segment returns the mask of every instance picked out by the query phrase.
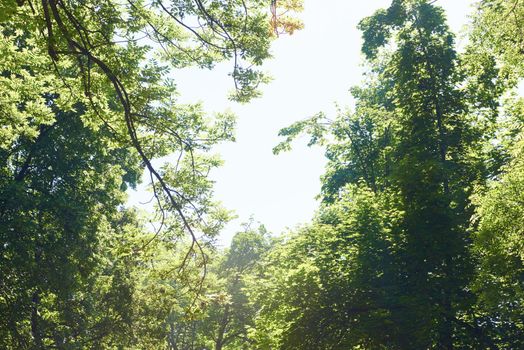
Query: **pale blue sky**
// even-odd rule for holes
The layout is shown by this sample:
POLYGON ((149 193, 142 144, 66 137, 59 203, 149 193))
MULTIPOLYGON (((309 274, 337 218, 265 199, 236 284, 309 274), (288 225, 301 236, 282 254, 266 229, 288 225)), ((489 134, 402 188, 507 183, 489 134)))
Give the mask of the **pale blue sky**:
MULTIPOLYGON (((219 146, 215 149, 225 161, 224 166, 210 174, 215 181, 215 198, 223 202, 226 208, 234 210, 239 218, 228 225, 221 236, 220 242, 227 245, 231 237, 250 216, 261 222, 272 232, 277 234, 289 227, 308 222, 319 205, 315 199, 320 189, 320 176, 323 172, 325 161, 320 147, 306 148, 305 140, 296 142, 292 151, 275 156, 271 150, 279 141, 277 134, 279 129, 321 111, 335 114, 335 102, 342 106, 351 106, 348 89, 362 81, 361 38, 356 26, 363 17, 370 15, 379 8, 388 6, 391 0, 305 0, 305 10, 301 15, 306 27, 292 36, 282 36, 272 46, 273 58, 262 67, 275 79, 262 88, 263 96, 244 106, 227 101, 227 93, 232 89, 232 80, 227 76, 230 66, 221 65, 212 71, 202 71, 191 69, 173 72, 184 102, 202 101, 206 110, 210 112, 231 109, 238 117, 236 142, 219 146)), ((458 33, 467 21, 473 0, 436 0, 447 12, 448 22, 454 32, 458 33)), ((142 196, 139 192, 131 195, 130 202, 135 204, 142 196)), ((456 40, 461 45, 460 34, 456 40)))

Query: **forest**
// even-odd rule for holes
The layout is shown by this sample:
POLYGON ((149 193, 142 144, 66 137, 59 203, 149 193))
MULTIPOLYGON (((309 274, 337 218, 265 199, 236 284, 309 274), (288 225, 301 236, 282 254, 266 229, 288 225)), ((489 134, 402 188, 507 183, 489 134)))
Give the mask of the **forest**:
POLYGON ((396 0, 360 21, 362 65, 366 68, 360 84, 351 88, 352 108, 300 117, 278 132, 281 142, 274 145, 275 155, 298 147, 298 137, 324 149, 326 162, 318 192, 319 202, 315 217, 287 232, 270 232, 263 223, 246 219, 225 249, 216 243, 234 213, 215 198, 211 171, 223 163, 213 150, 221 143, 235 141, 235 114, 228 112, 208 113, 201 104, 181 102, 175 72, 191 67, 210 71, 227 64, 232 86, 231 103, 250 103, 272 79, 261 67, 272 57, 272 44, 286 36, 291 40, 305 27, 301 15, 307 3, 295 0, 0 0, 0 349, 287 350, 325 350, 524 349, 524 96, 521 81, 524 76, 524 3, 518 0, 473 0, 463 45, 458 45, 439 0, 396 0), (148 185, 150 208, 128 205, 129 192, 140 184, 148 185))

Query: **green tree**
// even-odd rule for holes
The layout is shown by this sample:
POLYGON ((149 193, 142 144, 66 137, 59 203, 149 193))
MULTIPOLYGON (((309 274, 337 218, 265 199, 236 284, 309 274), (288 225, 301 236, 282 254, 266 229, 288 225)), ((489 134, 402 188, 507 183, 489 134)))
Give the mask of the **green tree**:
POLYGON ((12 152, 3 150, 2 164, 0 217, 2 293, 1 303, 4 335, 2 339, 4 348, 44 348, 50 346, 65 347, 90 338, 94 343, 109 332, 116 332, 127 324, 126 298, 130 297, 131 287, 119 265, 107 266, 103 260, 104 251, 100 251, 99 244, 111 230, 121 236, 126 226, 116 218, 125 215, 116 209, 123 199, 122 187, 126 178, 135 182, 138 170, 136 159, 127 149, 110 149, 72 113, 58 112, 52 125, 41 125, 37 138, 19 137, 12 152), (103 291, 99 284, 104 275, 109 278, 103 291), (107 312, 99 314, 104 306, 107 312))
POLYGON ((524 7, 517 1, 479 1, 471 30, 471 51, 475 59, 489 56, 498 66, 497 76, 502 86, 508 93, 503 102, 503 114, 498 118, 499 124, 497 137, 494 142, 501 149, 500 170, 491 180, 488 187, 479 189, 475 197, 478 207, 475 218, 478 226, 474 236, 474 250, 479 262, 479 269, 472 287, 479 299, 475 305, 479 323, 485 324, 486 331, 495 342, 498 348, 518 348, 523 346, 522 288, 524 279, 522 273, 522 215, 520 202, 522 201, 522 114, 522 97, 515 97, 515 89, 523 78, 522 51, 524 37, 522 30, 524 7))
POLYGON ((184 308, 184 299, 177 305, 175 296, 187 289, 191 305, 200 291, 207 257, 206 238, 216 234, 229 215, 211 199, 212 185, 206 174, 221 162, 208 152, 216 143, 233 138, 234 117, 224 112, 212 118, 205 116, 200 104, 184 105, 176 101, 177 89, 169 74, 171 70, 190 66, 212 68, 217 62, 231 60, 233 65, 234 99, 244 101, 257 95, 256 86, 266 80, 256 69, 269 55, 268 50, 272 37, 268 4, 260 1, 181 1, 144 3, 140 1, 116 2, 47 0, 42 2, 5 0, 0 3, 0 88, 0 228, 0 272, 1 346, 7 348, 163 348, 167 341, 166 319, 172 310, 184 308), (156 226, 151 233, 134 213, 124 208, 126 187, 135 185, 144 168, 148 171, 157 211, 156 217, 148 219, 156 226), (151 160, 174 154, 178 162, 157 167, 151 160), (156 303, 146 298, 148 290, 154 293, 156 303), (191 243, 183 243, 184 231, 191 243))
POLYGON ((513 148, 514 159, 504 168, 504 172, 498 181, 492 183, 486 192, 477 195, 478 207, 477 216, 479 226, 474 239, 474 247, 480 263, 477 275, 472 287, 478 298, 476 309, 478 316, 478 322, 484 322, 486 331, 500 349, 521 348, 524 344, 524 315, 522 311, 522 306, 524 302, 524 242, 522 229, 524 217, 522 207, 524 183, 523 179, 524 169, 522 159, 522 141, 520 136, 519 141, 513 148))
MULTIPOLYGON (((28 1, 6 1, 1 5, 6 11, 2 18, 6 34, 24 38, 18 45, 28 44, 40 61, 37 63, 46 67, 45 77, 54 79, 51 86, 58 94, 62 109, 68 111, 74 103, 81 103, 86 112, 82 114, 82 122, 95 131, 105 125, 110 131, 109 139, 123 147, 133 148, 149 175, 161 215, 175 215, 195 242, 194 248, 198 250, 197 231, 212 232, 214 224, 205 225, 204 214, 210 204, 210 185, 205 176, 207 169, 218 164, 217 160, 204 155, 217 142, 231 139, 234 120, 230 114, 218 114, 213 123, 206 119, 199 105, 181 105, 176 102, 176 87, 168 75, 170 70, 192 66, 211 68, 219 61, 230 60, 233 66, 232 76, 235 88, 232 98, 244 102, 257 95, 256 86, 266 80, 256 69, 269 55, 268 49, 272 39, 269 16, 269 8, 265 2, 233 0, 225 2, 177 1, 167 3, 156 1, 150 4, 133 1, 123 3, 107 2, 70 2, 47 0, 38 4, 28 1), (157 167, 150 161, 174 153, 180 155, 181 162, 171 166, 157 167)), ((29 66, 34 62, 33 56, 28 62, 29 66)))
POLYGON ((259 276, 254 276, 249 289, 252 301, 263 306, 256 320, 256 326, 252 334, 257 349, 330 349, 353 348, 383 348, 394 343, 391 337, 396 327, 391 310, 391 304, 395 297, 393 284, 395 276, 390 252, 395 242, 393 217, 399 220, 402 216, 393 207, 388 195, 375 193, 364 184, 346 186, 341 192, 341 198, 335 203, 323 209, 314 223, 301 229, 280 245, 275 247, 265 260, 259 276))
POLYGON ((442 349, 453 349, 457 325, 456 318, 468 308, 466 288, 471 272, 471 264, 468 252, 468 236, 466 231, 471 213, 468 209, 471 186, 477 174, 468 153, 478 137, 470 125, 462 94, 456 87, 460 77, 456 72, 457 58, 453 46, 453 37, 445 24, 443 11, 423 1, 395 2, 387 12, 380 11, 373 16, 361 22, 365 41, 363 50, 367 57, 373 59, 380 48, 390 41, 389 37, 394 33, 396 48, 384 73, 391 76, 394 83, 391 93, 394 99, 396 119, 398 118, 397 144, 393 152, 395 165, 391 178, 393 187, 399 191, 402 203, 400 209, 405 213, 401 225, 402 244, 396 256, 399 266, 399 280, 401 284, 400 307, 404 308, 398 319, 401 331, 406 333, 399 338, 401 348, 426 348, 435 346, 442 349))
POLYGON ((223 251, 210 252, 210 260, 208 276, 205 282, 205 287, 199 300, 198 311, 192 319, 182 312, 174 312, 169 320, 171 331, 170 345, 174 349, 251 349, 252 345, 248 335, 248 329, 254 327, 254 320, 257 310, 256 306, 252 304, 248 298, 246 284, 260 265, 260 262, 269 249, 271 242, 269 235, 263 225, 252 227, 253 222, 246 224, 244 231, 238 233, 233 237, 230 247, 223 251))
POLYGON ((269 236, 263 225, 256 228, 249 227, 253 224, 249 222, 243 232, 239 232, 234 236, 230 245, 217 269, 217 276, 222 280, 225 299, 221 302, 216 302, 211 305, 206 322, 209 327, 210 337, 213 341, 215 350, 230 349, 250 349, 251 345, 248 336, 248 328, 253 326, 256 310, 249 302, 246 290, 246 281, 257 267, 261 259, 269 249, 269 236))
POLYGON ((524 10, 522 5, 518 1, 504 0, 484 0, 477 3, 476 10, 470 32, 471 50, 477 53, 491 56, 496 59, 500 71, 499 75, 506 80, 506 84, 513 85, 522 77, 524 73, 521 59, 524 46, 524 36, 522 29, 524 18, 524 10))
MULTIPOLYGON (((281 131, 281 135, 289 138, 275 150, 286 149, 295 135, 305 130, 312 136, 311 143, 327 144, 328 165, 323 190, 326 205, 338 206, 345 184, 364 184, 384 205, 391 217, 376 227, 388 227, 391 239, 386 239, 380 229, 362 228, 356 232, 370 237, 381 237, 384 253, 367 268, 347 269, 356 276, 368 270, 367 278, 373 280, 375 271, 387 281, 368 288, 365 283, 346 286, 348 294, 361 290, 370 291, 355 298, 337 313, 326 305, 329 314, 343 315, 367 300, 376 306, 363 308, 352 326, 340 322, 336 329, 350 339, 348 346, 370 348, 415 349, 429 348, 448 349, 465 346, 492 346, 491 338, 482 336, 482 323, 471 322, 474 297, 470 289, 475 264, 471 254, 470 219, 474 209, 469 199, 475 186, 483 186, 487 177, 497 172, 497 164, 490 169, 484 161, 488 152, 485 140, 490 137, 501 89, 496 86, 489 92, 489 79, 497 74, 491 60, 477 63, 477 76, 469 76, 475 65, 462 63, 455 51, 453 36, 446 25, 443 10, 426 1, 394 1, 388 9, 380 10, 360 23, 364 40, 363 51, 371 67, 365 87, 353 90, 357 101, 355 113, 343 113, 332 122, 321 115, 295 124, 281 131), (388 295, 385 301, 379 295, 388 295)), ((293 346, 305 348, 327 348, 318 343, 324 336, 333 340, 328 327, 316 328, 314 339, 295 337, 293 346)), ((348 249, 374 251, 358 242, 348 241, 348 249)), ((317 264, 311 267, 321 275, 329 265, 317 264)), ((285 335, 292 330, 286 324, 278 330, 285 335)), ((350 217, 366 206, 344 212, 350 217)), ((308 324, 314 328, 322 323, 316 319, 308 324)), ((319 298, 310 299, 319 310, 319 298)), ((341 298, 335 297, 330 301, 338 303, 341 298)), ((302 319, 297 307, 295 317, 302 319)), ((317 284, 323 288, 330 283, 317 284)), ((292 318, 285 321, 295 324, 292 318)))

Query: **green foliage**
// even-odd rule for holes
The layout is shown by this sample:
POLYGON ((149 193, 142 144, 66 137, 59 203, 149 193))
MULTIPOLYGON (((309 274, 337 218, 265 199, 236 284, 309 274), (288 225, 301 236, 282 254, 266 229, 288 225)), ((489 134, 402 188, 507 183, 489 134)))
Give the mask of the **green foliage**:
POLYGON ((233 139, 234 118, 229 112, 207 117, 200 105, 178 104, 176 86, 171 77, 171 70, 186 67, 212 68, 218 62, 231 61, 234 87, 233 99, 246 101, 257 94, 256 86, 267 79, 257 69, 269 55, 269 45, 272 40, 268 4, 262 1, 199 1, 143 2, 85 1, 79 2, 48 0, 40 2, 23 1, 3 1, 0 5, 0 130, 0 336, 0 347, 10 349, 146 349, 165 348, 170 336, 166 321, 176 313, 191 318, 200 311, 194 306, 204 286, 202 279, 209 249, 206 242, 215 235, 229 218, 229 213, 212 200, 212 183, 207 177, 210 170, 220 165, 220 160, 208 153, 216 143, 233 139), (156 207, 156 214, 147 218, 123 207, 126 199, 125 190, 136 185, 144 169, 148 170, 156 207), (170 155, 176 161, 159 167, 157 159, 170 155))
POLYGON ((57 112, 53 125, 40 125, 40 132, 34 140, 27 137, 18 137, 16 151, 4 158, 0 183, 2 260, 0 265, 3 277, 1 306, 4 326, 2 339, 4 348, 28 348, 33 341, 36 348, 57 344, 72 346, 92 337, 94 341, 109 332, 118 333, 128 322, 125 300, 132 291, 132 285, 126 277, 126 268, 106 260, 107 252, 99 248, 99 243, 113 234, 120 237, 127 229, 127 215, 115 209, 125 198, 121 189, 125 178, 136 179, 137 164, 132 152, 125 148, 111 149, 72 113, 57 112))
POLYGON ((264 227, 254 228, 247 225, 245 231, 238 233, 234 236, 230 247, 225 253, 216 270, 217 277, 221 279, 223 286, 221 292, 225 293, 226 299, 222 303, 216 302, 211 305, 208 311, 208 317, 205 321, 208 337, 213 339, 213 346, 214 350, 227 349, 252 349, 251 341, 248 337, 248 329, 254 327, 254 319, 258 309, 248 301, 246 281, 253 276, 253 272, 258 266, 262 258, 269 249, 270 243, 268 234, 264 227))
POLYGON ((398 244, 392 230, 394 221, 400 219, 400 215, 391 205, 392 196, 387 194, 376 194, 363 184, 345 186, 339 201, 323 210, 313 224, 302 229, 274 249, 266 259, 259 276, 254 278, 249 289, 254 302, 263 305, 252 334, 258 349, 299 349, 356 348, 360 346, 367 348, 378 348, 388 341, 389 331, 395 327, 390 307, 394 296, 391 251, 398 244))
POLYGON ((279 131, 285 140, 274 148, 274 153, 289 150, 294 139, 305 133, 310 137, 308 144, 326 147, 327 167, 322 179, 321 206, 313 222, 275 240, 263 228, 247 225, 224 251, 213 248, 213 240, 232 215, 212 199, 213 184, 207 174, 222 161, 210 152, 217 143, 234 139, 235 117, 228 112, 207 116, 200 104, 179 104, 171 70, 188 67, 212 68, 221 61, 231 61, 235 100, 244 102, 258 95, 257 85, 269 81, 257 68, 269 57, 270 40, 283 31, 292 32, 303 25, 293 15, 302 8, 302 1, 187 0, 164 2, 65 1, 49 0, 39 2, 5 0, 0 5, 0 207, 0 347, 8 349, 404 349, 519 349, 524 347, 524 220, 523 101, 514 90, 523 76, 524 6, 514 0, 482 0, 477 6, 469 36, 470 44, 458 55, 442 9, 428 0, 393 0, 391 5, 362 20, 363 51, 368 68, 363 84, 350 90, 356 102, 353 110, 341 111, 332 120, 322 112, 279 131), (136 186, 146 168, 156 212, 146 214, 125 207, 126 189, 136 186))
POLYGON ((208 274, 201 291, 191 306, 188 298, 182 295, 176 302, 177 306, 186 303, 191 310, 190 314, 183 310, 173 308, 168 319, 169 330, 168 343, 171 348, 176 349, 252 349, 252 341, 248 336, 248 329, 254 328, 254 319, 257 312, 257 306, 252 304, 248 298, 246 282, 250 280, 270 246, 270 239, 264 227, 252 228, 251 224, 246 225, 245 230, 236 234, 233 238, 230 248, 223 251, 210 252, 209 256, 212 262, 208 267, 208 274))
POLYGON ((518 144, 514 160, 509 164, 500 180, 494 183, 483 196, 478 196, 479 206, 477 213, 479 220, 479 228, 475 238, 475 248, 480 264, 479 272, 473 287, 478 296, 478 312, 489 325, 490 335, 500 344, 500 348, 518 348, 523 346, 524 330, 522 307, 524 300, 524 259, 523 234, 522 230, 524 217, 522 206, 524 185, 523 179, 524 169, 522 162, 522 140, 518 144))
MULTIPOLYGON (((495 337, 483 336, 489 327, 472 309, 476 299, 472 291, 475 259, 472 255, 471 218, 474 206, 470 199, 474 188, 483 188, 487 179, 499 173, 504 153, 494 140, 499 98, 505 87, 492 56, 486 55, 482 59, 471 63, 471 50, 461 60, 453 48, 454 40, 446 25, 443 10, 425 1, 394 1, 389 9, 379 11, 360 22, 364 40, 363 50, 371 66, 364 86, 352 90, 356 103, 355 111, 342 113, 333 121, 320 114, 282 130, 280 135, 288 137, 275 151, 288 149, 291 141, 302 132, 311 134, 311 144, 326 144, 328 162, 322 192, 325 207, 317 219, 323 226, 316 224, 291 239, 277 259, 282 265, 269 279, 271 288, 278 289, 273 297, 285 306, 273 306, 274 301, 265 304, 260 320, 262 327, 259 336, 261 348, 316 349, 332 348, 451 349, 458 347, 493 347, 495 337), (333 247, 329 241, 343 234, 361 236, 363 240, 346 240, 333 247), (304 274, 308 289, 284 273, 289 269, 291 273, 304 274), (360 224, 349 230, 337 231, 346 219, 360 224), (298 301, 286 295, 306 295, 307 305, 298 301), (329 215, 350 200, 353 207, 329 215), (340 261, 336 255, 346 251, 351 258, 340 261), (321 237, 309 252, 312 237, 321 237), (294 243, 303 241, 307 248, 298 248, 294 243), (367 202, 361 198, 366 192, 372 199, 367 202), (361 191, 346 191, 356 185, 361 191), (370 203, 377 206, 370 212, 370 203), (317 256, 328 256, 323 261, 317 256)), ((270 292, 262 289, 261 296, 270 292)))
POLYGON ((500 75, 506 79, 508 79, 508 83, 515 84, 523 74, 521 57, 524 43, 524 36, 522 32, 524 17, 524 10, 522 6, 519 2, 508 0, 485 0, 478 2, 470 36, 474 50, 492 55, 499 63, 500 71, 500 75))
MULTIPOLYGON (((474 251, 479 262, 478 272, 473 284, 473 289, 478 297, 475 307, 481 321, 485 323, 490 336, 500 348, 518 348, 523 346, 522 297, 523 276, 522 271, 522 221, 523 215, 521 211, 522 189, 522 99, 511 96, 502 100, 504 113, 498 117, 497 146, 500 150, 499 155, 493 162, 499 166, 499 171, 493 177, 487 189, 479 189, 474 197, 478 207, 475 218, 478 225, 474 238, 474 251)), ((496 76, 502 89, 508 90, 516 86, 523 76, 522 53, 522 45, 524 38, 521 30, 524 11, 522 4, 511 1, 482 1, 478 4, 471 33, 471 49, 474 59, 488 57, 496 63, 496 76)))
POLYGON ((362 180, 375 191, 384 188, 392 167, 392 147, 394 142, 393 135, 395 128, 395 121, 392 114, 391 103, 385 95, 384 90, 389 85, 378 82, 375 74, 371 73, 364 86, 360 88, 352 88, 352 93, 356 100, 356 108, 354 112, 339 110, 337 117, 333 120, 320 113, 308 119, 297 122, 289 127, 280 130, 279 135, 287 138, 274 148, 274 153, 290 150, 292 141, 304 132, 311 136, 308 145, 320 145, 326 148, 327 167, 325 173, 322 177, 322 198, 324 202, 331 203, 338 198, 339 192, 347 183, 356 183, 362 180))

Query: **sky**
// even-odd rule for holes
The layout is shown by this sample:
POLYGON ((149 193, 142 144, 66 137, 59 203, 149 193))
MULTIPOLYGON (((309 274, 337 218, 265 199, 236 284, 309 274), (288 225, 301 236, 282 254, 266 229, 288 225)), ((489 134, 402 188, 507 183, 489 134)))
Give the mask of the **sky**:
MULTIPOLYGON (((224 165, 210 174, 215 183, 215 196, 227 209, 234 210, 238 218, 229 223, 223 231, 218 241, 220 245, 228 245, 232 236, 241 229, 241 224, 251 218, 265 225, 270 232, 278 234, 311 220, 319 204, 316 198, 321 188, 320 177, 324 170, 325 160, 322 147, 306 147, 307 138, 296 141, 292 151, 273 156, 272 149, 280 140, 277 135, 279 130, 298 120, 309 117, 321 111, 331 115, 336 113, 335 103, 342 107, 351 107, 352 103, 348 90, 362 80, 361 34, 357 28, 358 22, 378 9, 388 6, 392 0, 305 0, 305 11, 300 15, 306 28, 290 36, 282 36, 274 42, 271 50, 273 58, 265 63, 262 69, 274 78, 270 83, 262 87, 262 96, 246 104, 239 104, 229 101, 227 97, 234 85, 228 73, 232 67, 228 64, 221 64, 211 71, 192 69, 176 70, 173 76, 181 93, 180 100, 188 103, 200 101, 209 113, 232 110, 237 116, 236 142, 219 145, 213 151, 219 153, 224 161, 224 165)), ((460 36, 474 0, 436 0, 446 11, 449 26, 457 35, 458 46, 465 44, 460 36)), ((136 205, 145 198, 149 198, 140 186, 138 191, 131 193, 129 203, 136 205)))

